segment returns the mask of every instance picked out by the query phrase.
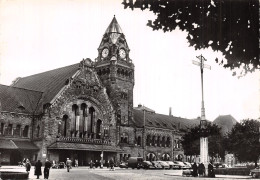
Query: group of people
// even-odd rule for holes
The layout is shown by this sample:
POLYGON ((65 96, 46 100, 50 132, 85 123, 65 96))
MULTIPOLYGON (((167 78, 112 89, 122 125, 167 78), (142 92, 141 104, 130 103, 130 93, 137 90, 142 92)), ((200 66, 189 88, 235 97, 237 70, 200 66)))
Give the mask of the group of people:
MULTIPOLYGON (((192 174, 195 178, 196 177, 199 175, 200 177, 205 176, 205 165, 203 163, 199 163, 198 166, 196 162, 194 162, 194 164, 192 166, 192 171, 193 169, 192 174)), ((214 169, 212 164, 213 163, 209 162, 208 167, 208 177, 215 177, 214 169)))
MULTIPOLYGON (((38 180, 40 178, 38 177, 42 175, 42 169, 41 171, 42 163, 39 159, 35 164, 35 168, 34 175, 38 176, 37 177, 38 180)), ((44 173, 44 179, 48 179, 49 177, 49 172, 52 165, 51 162, 47 161, 49 160, 47 158, 45 162, 44 173)), ((26 169, 26 172, 29 173, 31 168, 31 164, 29 160, 30 159, 24 159, 22 162, 26 169)))

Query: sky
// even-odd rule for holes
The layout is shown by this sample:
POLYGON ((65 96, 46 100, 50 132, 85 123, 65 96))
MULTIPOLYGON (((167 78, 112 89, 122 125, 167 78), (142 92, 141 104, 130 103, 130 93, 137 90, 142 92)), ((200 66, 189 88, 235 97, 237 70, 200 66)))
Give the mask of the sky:
POLYGON ((15 78, 24 77, 46 71, 78 63, 84 58, 89 58, 93 60, 99 55, 97 50, 106 29, 115 16, 126 38, 130 51, 130 56, 135 66, 134 106, 140 104, 150 108, 161 114, 169 114, 169 108, 172 107, 172 115, 185 118, 197 118, 201 113, 201 83, 199 66, 192 64, 192 60, 199 60, 195 57, 202 54, 207 60, 206 64, 211 65, 211 70, 205 69, 204 74, 204 95, 206 118, 212 121, 220 115, 231 115, 238 121, 249 118, 260 118, 260 71, 249 74, 242 78, 234 77, 231 71, 222 67, 215 63, 215 58, 223 58, 221 52, 214 52, 210 49, 195 51, 194 47, 190 47, 186 39, 187 33, 177 30, 171 32, 155 31, 146 25, 148 20, 155 20, 155 15, 147 10, 147 11, 125 9, 120 0, 4 0, 0 0, 0 84, 10 85, 15 78))

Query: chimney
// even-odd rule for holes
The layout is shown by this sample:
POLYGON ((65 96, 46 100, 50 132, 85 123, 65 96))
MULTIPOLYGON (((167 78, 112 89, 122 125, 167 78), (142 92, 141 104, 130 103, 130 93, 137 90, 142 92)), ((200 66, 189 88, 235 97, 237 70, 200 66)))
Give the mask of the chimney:
POLYGON ((169 111, 169 116, 172 116, 172 108, 170 106, 169 111))

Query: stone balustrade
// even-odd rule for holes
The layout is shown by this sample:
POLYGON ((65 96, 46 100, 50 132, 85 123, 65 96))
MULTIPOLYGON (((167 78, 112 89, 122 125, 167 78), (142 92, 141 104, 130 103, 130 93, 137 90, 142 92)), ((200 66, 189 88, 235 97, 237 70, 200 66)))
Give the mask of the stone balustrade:
POLYGON ((110 145, 111 143, 109 139, 99 139, 85 138, 69 137, 58 137, 57 140, 57 142, 73 142, 80 143, 95 144, 99 144, 110 145))

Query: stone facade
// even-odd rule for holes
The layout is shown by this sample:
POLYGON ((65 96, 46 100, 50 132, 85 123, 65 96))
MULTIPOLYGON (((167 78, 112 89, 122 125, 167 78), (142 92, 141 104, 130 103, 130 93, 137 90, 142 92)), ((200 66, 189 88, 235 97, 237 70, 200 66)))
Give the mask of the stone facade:
MULTIPOLYGON (((33 141, 39 149, 33 156, 27 156, 32 160, 39 159, 43 161, 47 158, 53 161, 64 161, 68 158, 74 159, 79 159, 79 165, 88 165, 89 161, 103 160, 105 162, 113 158, 115 162, 125 161, 131 156, 140 156, 148 160, 175 160, 180 158, 179 154, 183 156, 183 152, 180 146, 181 132, 174 125, 174 118, 167 117, 168 124, 157 122, 153 125, 136 123, 139 119, 134 115, 140 110, 134 110, 133 104, 134 72, 134 66, 129 54, 130 50, 120 27, 114 17, 111 23, 105 33, 98 48, 98 56, 94 62, 89 59, 83 59, 79 64, 78 68, 64 83, 64 84, 50 101, 46 100, 51 91, 45 91, 39 101, 40 107, 37 113, 29 113, 25 114, 6 112, 1 112, 0 120, 2 136, 8 137, 9 134, 11 139, 16 137, 17 126, 21 129, 19 138, 27 138, 33 141), (21 136, 24 129, 27 131, 26 137, 21 136)), ((54 80, 59 84, 59 77, 54 80)), ((3 155, 8 160, 8 153, 3 155)), ((162 116, 158 119, 164 121, 164 117, 162 116)))

